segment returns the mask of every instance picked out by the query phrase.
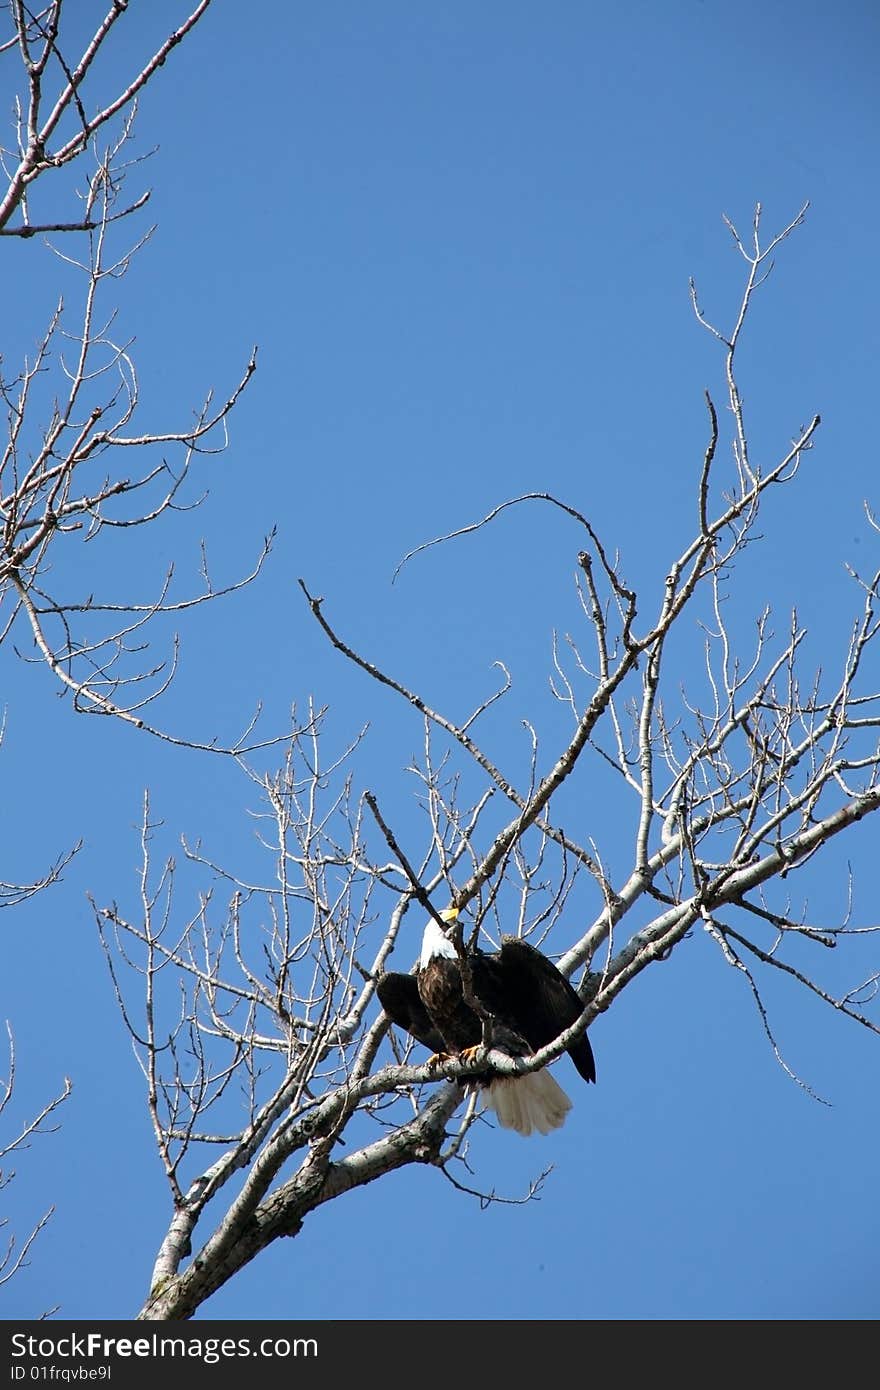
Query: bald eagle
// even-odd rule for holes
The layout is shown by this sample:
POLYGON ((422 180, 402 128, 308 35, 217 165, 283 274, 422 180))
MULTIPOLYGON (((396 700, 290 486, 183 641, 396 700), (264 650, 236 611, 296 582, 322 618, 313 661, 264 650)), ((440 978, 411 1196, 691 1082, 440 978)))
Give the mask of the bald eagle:
MULTIPOLYGON (((492 1024, 492 1045, 514 1057, 527 1056, 555 1039, 580 1016, 584 1004, 567 979, 547 957, 522 939, 504 936, 499 952, 488 954, 472 948, 467 955, 472 996, 492 1024)), ((424 930, 419 966, 415 974, 386 973, 377 981, 377 993, 388 1017, 431 1050, 435 1065, 445 1054, 469 1060, 482 1041, 482 1019, 466 1000, 460 960, 455 944, 432 917, 424 930)), ((501 1126, 527 1136, 536 1131, 546 1134, 562 1125, 572 1102, 546 1068, 517 1077, 476 1076, 472 1081, 482 1092, 486 1107, 494 1111, 501 1126)), ((594 1083, 596 1074, 592 1050, 585 1030, 566 1049, 581 1077, 594 1083)), ((450 908, 439 914, 450 925, 457 919, 458 911, 450 908)))

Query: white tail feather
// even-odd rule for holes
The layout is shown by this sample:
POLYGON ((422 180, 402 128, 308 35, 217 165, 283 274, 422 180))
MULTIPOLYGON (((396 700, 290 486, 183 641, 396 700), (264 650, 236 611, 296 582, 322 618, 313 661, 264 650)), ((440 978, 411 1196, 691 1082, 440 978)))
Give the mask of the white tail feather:
POLYGON ((497 1078, 484 1089, 485 1108, 494 1111, 501 1127, 512 1130, 526 1137, 536 1131, 545 1135, 560 1127, 573 1103, 547 1069, 521 1076, 497 1078))

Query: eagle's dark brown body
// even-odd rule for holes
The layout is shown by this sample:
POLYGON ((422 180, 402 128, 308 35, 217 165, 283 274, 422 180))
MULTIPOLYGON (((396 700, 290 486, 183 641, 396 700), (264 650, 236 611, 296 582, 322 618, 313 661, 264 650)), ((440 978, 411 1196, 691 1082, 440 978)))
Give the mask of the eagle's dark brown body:
MULTIPOLYGON (((491 1023, 491 1043, 513 1057, 527 1056, 555 1039, 580 1016, 583 1006, 578 994, 553 963, 525 941, 505 937, 499 952, 489 955, 474 950, 467 958, 470 988, 477 1006, 491 1023)), ((387 973, 376 983, 379 997, 388 1016, 435 1053, 458 1055, 479 1045, 483 1036, 483 1021, 466 1000, 458 952, 433 919, 426 925, 419 968, 414 975, 387 973)), ((571 1102, 546 1068, 517 1077, 479 1076, 473 1080, 485 1087, 488 1106, 496 1111, 501 1125, 524 1134, 549 1131, 562 1123, 571 1102)), ((595 1081, 595 1063, 585 1030, 566 1048, 579 1072, 588 1081, 595 1081)))
POLYGON ((446 957, 434 956, 418 971, 417 984, 419 997, 426 1011, 442 1038, 444 1050, 455 1055, 480 1043, 482 1036, 482 1027, 478 1016, 465 1001, 460 969, 457 961, 446 957))

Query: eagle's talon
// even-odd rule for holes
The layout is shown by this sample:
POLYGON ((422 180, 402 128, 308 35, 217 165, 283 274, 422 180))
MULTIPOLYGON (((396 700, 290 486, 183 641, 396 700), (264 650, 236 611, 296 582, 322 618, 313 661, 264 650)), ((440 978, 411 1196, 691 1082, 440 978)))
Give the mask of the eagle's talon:
POLYGON ((446 1052, 439 1052, 433 1054, 428 1058, 426 1063, 427 1069, 431 1072, 440 1070, 443 1065, 451 1061, 455 1060, 452 1055, 446 1052))

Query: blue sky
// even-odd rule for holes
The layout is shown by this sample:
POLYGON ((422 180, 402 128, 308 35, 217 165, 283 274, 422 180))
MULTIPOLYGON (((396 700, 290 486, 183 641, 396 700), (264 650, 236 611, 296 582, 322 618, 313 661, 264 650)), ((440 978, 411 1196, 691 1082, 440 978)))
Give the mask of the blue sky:
MULTIPOLYGON (((498 756, 522 757, 518 720, 546 707, 551 630, 570 621, 578 534, 545 509, 513 511, 486 532, 419 555, 390 583, 405 552, 526 490, 549 490, 584 511, 638 587, 660 580, 692 527, 694 486, 706 439, 703 388, 722 396, 722 358, 689 307, 689 275, 710 318, 730 321, 743 272, 721 214, 747 231, 757 200, 773 233, 810 201, 806 222, 783 247, 747 330, 741 376, 755 451, 768 460, 818 411, 822 432, 795 486, 771 498, 735 600, 744 625, 769 600, 784 632, 793 602, 810 630, 809 661, 834 666, 861 602, 843 563, 877 569, 877 536, 864 523, 863 499, 880 509, 874 430, 878 308, 877 256, 880 17, 868 3, 646 3, 282 5, 257 24, 220 0, 145 93, 137 127, 158 230, 119 289, 120 324, 134 336, 146 429, 183 417, 211 385, 224 395, 258 343, 259 372, 232 420, 230 449, 199 476, 211 492, 204 506, 91 559, 110 589, 140 599, 170 558, 194 585, 204 535, 218 583, 247 569, 273 525, 278 543, 258 585, 181 623, 183 661, 162 722, 185 735, 232 737, 259 700, 270 730, 310 697, 330 706, 329 737, 340 747, 369 719, 357 775, 403 823, 413 803, 403 766, 420 739, 419 724, 326 647, 295 584, 301 575, 355 645, 456 716, 492 689, 491 662, 504 659, 517 682, 498 756)), ((790 990, 770 990, 785 1058, 831 1105, 817 1104, 775 1064, 747 990, 698 934, 633 984, 591 1031, 600 1081, 587 1091, 564 1058, 556 1071, 576 1103, 563 1132, 539 1143, 486 1132, 472 1154, 482 1182, 514 1198, 545 1165, 554 1167, 536 1203, 482 1209, 431 1171, 408 1169, 321 1209, 212 1298, 201 1314, 217 1318, 866 1319, 878 1316, 878 1039, 790 990)), ((77 719, 40 669, 4 649, 3 878, 33 875, 82 835, 86 845, 59 886, 4 917, 0 1014, 15 1025, 20 1115, 73 1078, 60 1129, 19 1156, 9 1212, 17 1229, 57 1205, 27 1269, 0 1292, 2 1317, 129 1318, 140 1308, 169 1211, 137 1068, 107 980, 86 893, 135 911, 142 790, 163 822, 156 853, 201 836, 215 859, 247 863, 254 852, 249 786, 219 759, 172 751, 104 721, 77 719)), ((6 360, 33 343, 64 276, 34 244, 2 243, 6 360)), ((870 882, 878 827, 862 824, 810 882, 810 919, 839 921, 852 863, 855 921, 877 922, 870 882)), ((127 70, 181 7, 132 5, 114 53, 127 70)), ((632 825, 599 803, 584 818, 616 873, 629 864, 632 825)))

